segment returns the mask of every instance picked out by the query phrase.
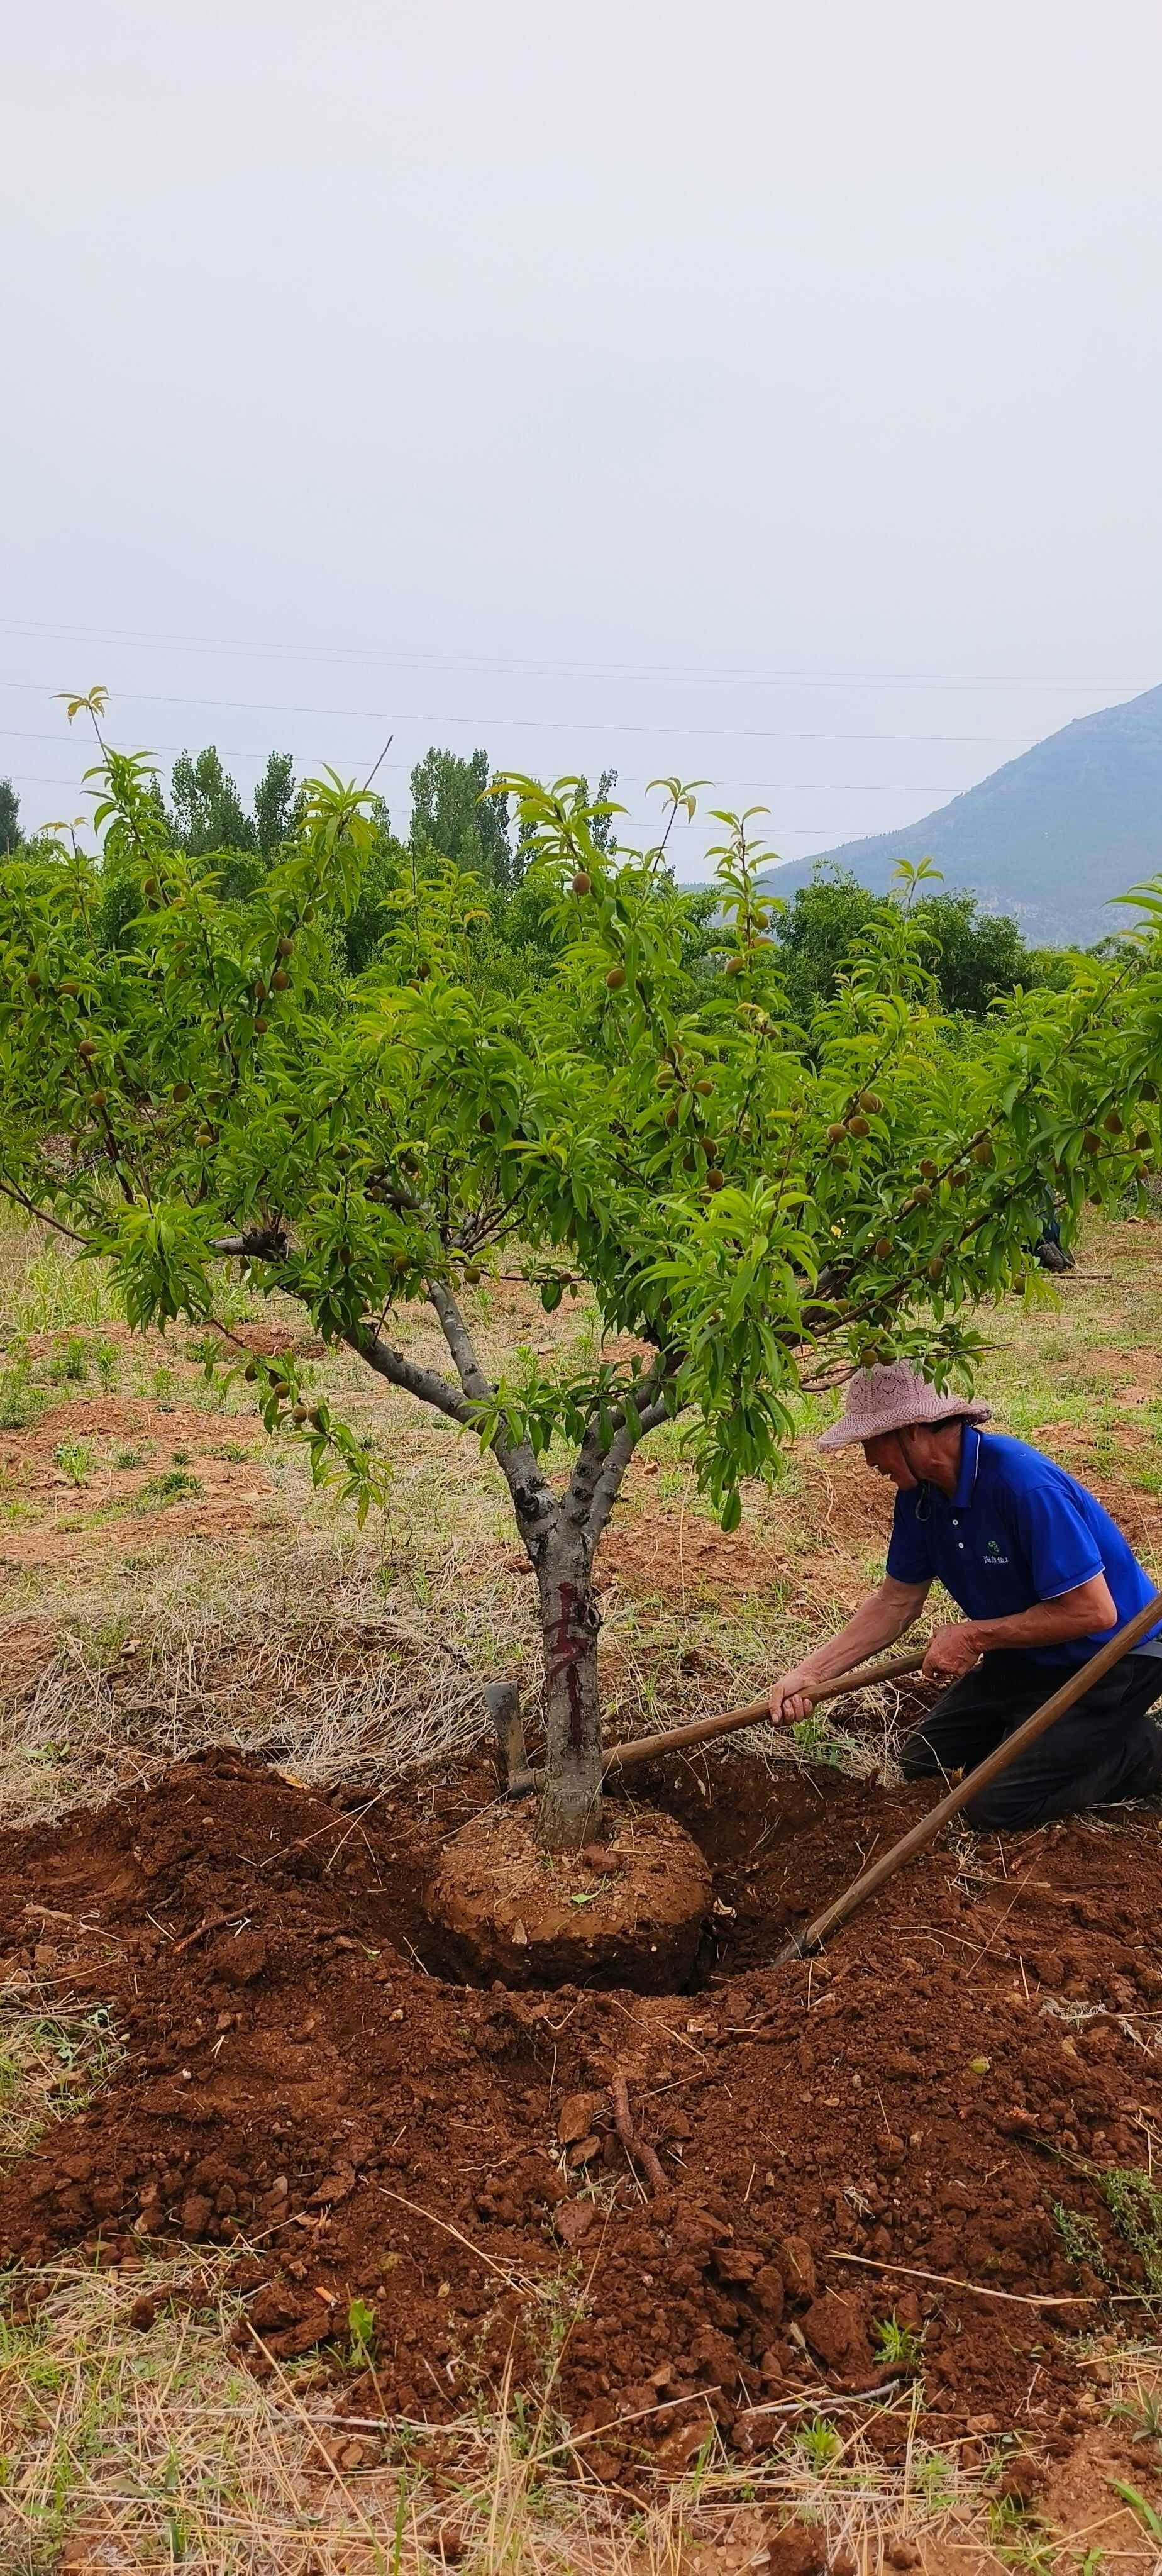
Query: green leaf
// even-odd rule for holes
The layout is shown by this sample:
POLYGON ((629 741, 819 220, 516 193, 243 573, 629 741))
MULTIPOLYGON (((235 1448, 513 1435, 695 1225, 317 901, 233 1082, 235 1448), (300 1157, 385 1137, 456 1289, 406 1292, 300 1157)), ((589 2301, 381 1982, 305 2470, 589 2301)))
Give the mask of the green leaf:
POLYGON ((1162 2517, 1137 2488, 1125 2481, 1109 2478, 1107 2483, 1111 2490, 1130 2506, 1145 2529, 1153 2540, 1162 2542, 1162 2517))

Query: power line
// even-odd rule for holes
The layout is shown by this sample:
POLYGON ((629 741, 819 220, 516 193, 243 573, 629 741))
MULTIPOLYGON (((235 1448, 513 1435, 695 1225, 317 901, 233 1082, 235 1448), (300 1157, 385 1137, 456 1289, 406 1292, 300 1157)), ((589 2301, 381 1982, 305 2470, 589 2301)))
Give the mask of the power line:
POLYGON ((350 646, 242 642, 29 620, 0 620, 6 630, 41 635, 91 636, 109 642, 184 650, 220 652, 256 658, 293 659, 336 663, 381 660, 396 668, 460 668, 558 672, 576 676, 609 674, 624 677, 750 681, 766 686, 780 685, 881 687, 914 686, 988 691, 999 687, 1092 686, 1154 686, 1159 674, 1012 674, 972 679, 926 673, 871 673, 762 670, 752 665, 677 664, 653 666, 600 661, 594 656, 581 661, 478 655, 400 653, 386 645, 350 646))
MULTIPOLYGON (((996 743, 1029 747, 1042 737, 1024 733, 1019 736, 1000 734, 951 735, 935 732, 878 731, 867 733, 828 729, 773 729, 764 733, 763 739, 794 741, 928 743, 980 746, 996 743)), ((256 711, 329 715, 378 722, 382 712, 338 709, 254 708, 253 702, 177 698, 114 690, 109 695, 135 703, 158 704, 185 704, 256 711)), ((518 724, 521 718, 503 716, 494 718, 448 719, 425 717, 422 722, 455 721, 518 724)), ((0 686, 27 691, 39 690, 41 684, 0 680, 0 686)), ((559 728, 567 731, 572 720, 562 717, 559 728)), ((55 697, 61 694, 54 689, 43 693, 55 697)), ((541 724, 557 720, 533 719, 541 724)), ((416 718, 400 721, 422 721, 416 718)))
MULTIPOLYGON (((551 731, 567 735, 581 731, 601 735, 606 741, 619 734, 709 739, 1011 742, 1029 746, 1039 738, 1005 736, 947 737, 938 735, 886 734, 855 735, 793 732, 754 727, 715 727, 674 720, 652 724, 626 724, 619 719, 594 721, 567 716, 550 718, 499 713, 477 714, 420 713, 397 714, 395 723, 423 728, 438 725, 551 731)), ((287 702, 260 702, 153 692, 114 691, 111 696, 130 704, 187 706, 220 711, 228 710, 382 723, 387 720, 388 710, 299 705, 287 702)), ((0 678, 0 687, 55 698, 63 693, 48 684, 0 678)))

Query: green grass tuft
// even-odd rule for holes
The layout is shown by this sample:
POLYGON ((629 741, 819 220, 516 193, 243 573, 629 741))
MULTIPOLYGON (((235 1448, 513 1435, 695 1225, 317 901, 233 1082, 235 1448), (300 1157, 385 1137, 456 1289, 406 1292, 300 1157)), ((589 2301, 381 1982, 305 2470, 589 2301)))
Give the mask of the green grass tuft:
POLYGON ((147 1481, 137 1498, 137 1508, 149 1509, 200 1496, 204 1489, 199 1479, 186 1468, 175 1467, 147 1481))

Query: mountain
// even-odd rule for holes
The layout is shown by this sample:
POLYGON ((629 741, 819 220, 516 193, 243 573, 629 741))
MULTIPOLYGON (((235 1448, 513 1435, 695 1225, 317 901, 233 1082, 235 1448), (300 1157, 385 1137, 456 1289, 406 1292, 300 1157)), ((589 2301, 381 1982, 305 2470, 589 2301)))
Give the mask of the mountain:
POLYGON ((790 897, 824 859, 835 862, 874 891, 886 889, 896 860, 932 857, 949 891, 971 889, 984 910, 1012 915, 1030 942, 1090 943, 1117 929, 1127 916, 1103 908, 1113 896, 1162 870, 1162 685, 1124 704, 1075 720, 918 823, 774 869, 766 880, 768 890, 790 897))

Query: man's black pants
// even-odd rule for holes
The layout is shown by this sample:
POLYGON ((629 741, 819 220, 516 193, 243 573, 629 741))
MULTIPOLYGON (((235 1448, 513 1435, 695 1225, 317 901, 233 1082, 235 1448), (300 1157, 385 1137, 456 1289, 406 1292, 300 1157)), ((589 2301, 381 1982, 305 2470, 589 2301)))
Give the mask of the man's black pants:
MULTIPOLYGON (((980 1830, 1031 1827, 1072 1812, 1113 1801, 1148 1795, 1162 1787, 1162 1737, 1145 1713, 1162 1693, 1162 1657, 1129 1653, 964 1810, 967 1823, 980 1830)), ((976 1766, 1059 1688, 1070 1668, 1038 1666, 1019 1653, 994 1651, 946 1691, 905 1740, 900 1758, 906 1778, 942 1775, 976 1766)))

